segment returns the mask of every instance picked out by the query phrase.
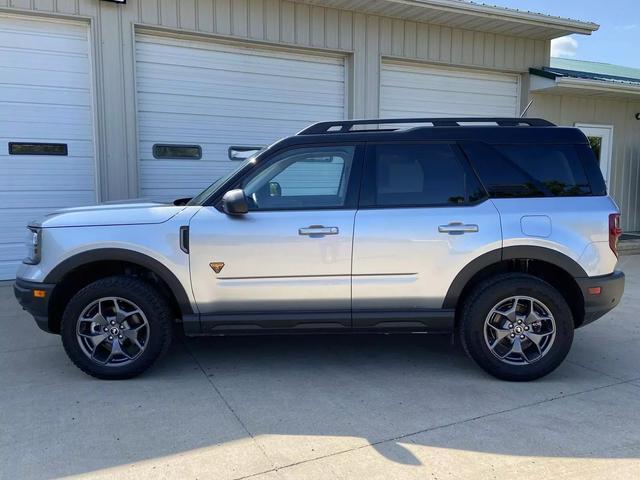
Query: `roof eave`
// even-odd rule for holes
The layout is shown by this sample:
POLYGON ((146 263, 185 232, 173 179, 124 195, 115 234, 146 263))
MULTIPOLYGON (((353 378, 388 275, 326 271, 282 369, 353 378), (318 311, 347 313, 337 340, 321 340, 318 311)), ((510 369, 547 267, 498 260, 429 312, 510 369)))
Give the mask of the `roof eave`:
POLYGON ((428 6, 450 11, 466 11, 480 16, 484 16, 498 19, 502 18, 508 20, 514 21, 547 28, 556 28, 572 33, 589 35, 598 30, 600 26, 595 23, 549 16, 541 14, 485 5, 463 2, 456 0, 385 0, 396 3, 411 4, 418 6, 428 6))
POLYGON ((519 37, 548 40, 572 34, 582 34, 589 35, 600 28, 594 23, 501 7, 471 3, 461 0, 371 0, 367 1, 359 0, 296 0, 304 3, 346 10, 358 11, 368 14, 386 16, 451 27, 519 37))
POLYGON ((579 92, 592 95, 605 95, 631 98, 640 98, 640 85, 618 84, 601 80, 595 80, 567 77, 536 69, 530 69, 531 76, 530 91, 533 93, 549 93, 562 94, 570 92, 579 92))

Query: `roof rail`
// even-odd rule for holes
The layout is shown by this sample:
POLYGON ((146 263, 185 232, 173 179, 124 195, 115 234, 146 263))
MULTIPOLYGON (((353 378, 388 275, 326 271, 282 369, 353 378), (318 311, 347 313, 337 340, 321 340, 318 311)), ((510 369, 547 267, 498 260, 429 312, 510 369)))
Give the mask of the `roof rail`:
POLYGON ((299 132, 298 135, 307 135, 337 133, 362 133, 364 130, 352 130, 353 126, 360 125, 414 124, 418 123, 429 124, 436 127, 456 127, 469 123, 494 123, 499 126, 524 126, 539 127, 556 126, 547 120, 536 118, 475 118, 405 118, 383 119, 367 119, 336 121, 328 121, 316 123, 299 132))

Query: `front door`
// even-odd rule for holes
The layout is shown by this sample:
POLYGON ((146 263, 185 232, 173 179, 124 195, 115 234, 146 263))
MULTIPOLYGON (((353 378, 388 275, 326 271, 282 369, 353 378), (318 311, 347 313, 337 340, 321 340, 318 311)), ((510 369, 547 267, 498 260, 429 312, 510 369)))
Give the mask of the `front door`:
POLYGON ((190 261, 193 291, 202 317, 202 328, 209 333, 222 330, 253 331, 266 327, 287 329, 304 328, 350 328, 352 238, 359 183, 358 164, 362 147, 355 145, 293 147, 263 161, 235 187, 243 189, 249 203, 249 213, 230 217, 214 206, 203 207, 190 222, 190 261))
POLYGON ((599 163, 605 181, 608 188, 610 188, 610 173, 612 152, 613 134, 613 127, 604 125, 575 124, 587 137, 591 147, 599 163))

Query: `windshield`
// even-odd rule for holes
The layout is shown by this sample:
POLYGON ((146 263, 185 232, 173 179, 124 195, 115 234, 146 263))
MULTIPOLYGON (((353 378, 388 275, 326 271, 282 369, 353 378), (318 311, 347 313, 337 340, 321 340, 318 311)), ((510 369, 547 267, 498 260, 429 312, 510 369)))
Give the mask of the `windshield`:
POLYGON ((249 165, 255 163, 255 154, 241 163, 237 168, 233 170, 228 174, 222 177, 217 180, 203 191, 199 194, 191 199, 187 204, 189 206, 196 206, 201 205, 220 187, 224 184, 230 179, 249 165))

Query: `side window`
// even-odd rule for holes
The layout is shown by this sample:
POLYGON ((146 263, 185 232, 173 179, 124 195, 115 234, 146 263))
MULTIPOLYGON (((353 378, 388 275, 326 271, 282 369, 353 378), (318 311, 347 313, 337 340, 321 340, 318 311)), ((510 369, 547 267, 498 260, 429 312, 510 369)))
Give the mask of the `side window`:
POLYGON ((562 196, 580 196, 593 194, 581 158, 573 145, 487 145, 478 143, 465 145, 464 150, 469 156, 489 194, 495 198, 562 196))
MULTIPOLYGON (((374 152, 367 164, 361 200, 361 206, 396 207, 461 205, 467 203, 467 175, 456 154, 450 144, 387 144, 373 146, 374 152)), ((479 186, 474 178, 469 180, 476 186, 474 194, 479 195, 479 186)))
POLYGON ((587 195, 592 192, 580 159, 573 145, 500 145, 495 148, 517 166, 529 175, 534 180, 541 183, 552 196, 576 196, 587 195))
POLYGON ((267 161, 266 165, 243 182, 242 187, 249 201, 251 210, 273 210, 327 208, 340 208, 346 206, 349 182, 356 150, 356 146, 323 146, 291 149, 267 161))

